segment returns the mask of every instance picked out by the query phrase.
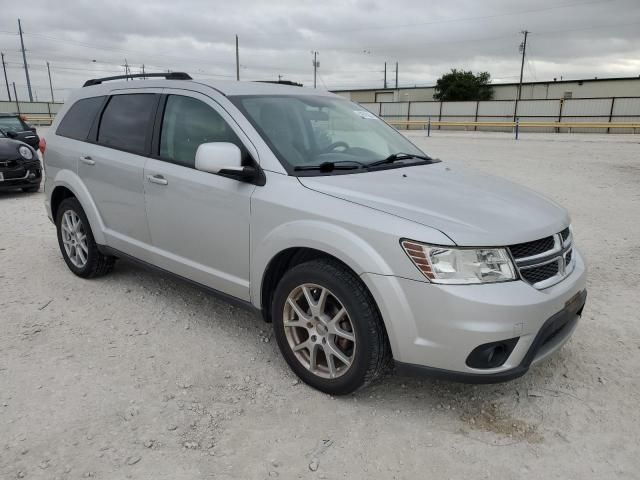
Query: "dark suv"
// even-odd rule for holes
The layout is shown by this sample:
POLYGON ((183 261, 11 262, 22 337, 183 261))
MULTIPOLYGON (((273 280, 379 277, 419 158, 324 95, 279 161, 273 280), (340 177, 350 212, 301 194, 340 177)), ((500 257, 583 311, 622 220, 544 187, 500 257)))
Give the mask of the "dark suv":
POLYGON ((29 125, 22 119, 20 115, 7 113, 0 113, 0 128, 4 133, 6 137, 21 141, 28 144, 30 146, 36 151, 39 147, 40 139, 36 132, 36 128, 29 125))
POLYGON ((0 190, 21 189, 26 192, 34 192, 38 191, 42 177, 42 167, 39 159, 36 150, 29 145, 21 141, 9 137, 4 129, 0 126, 0 190))

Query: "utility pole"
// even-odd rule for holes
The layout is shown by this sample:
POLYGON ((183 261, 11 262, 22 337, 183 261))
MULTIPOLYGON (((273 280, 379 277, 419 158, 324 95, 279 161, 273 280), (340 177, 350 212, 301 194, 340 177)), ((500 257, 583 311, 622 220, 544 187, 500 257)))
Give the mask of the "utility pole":
POLYGON ((314 72, 314 90, 316 87, 316 83, 317 71, 318 66, 319 68, 319 63, 317 60, 317 56, 318 52, 316 51, 313 52, 314 56, 313 62, 314 72))
POLYGON ((387 62, 384 62, 384 87, 386 90, 387 86, 387 62))
POLYGON ((524 39, 520 46, 521 47, 522 55, 521 63, 520 76, 518 91, 518 100, 520 100, 522 91, 523 73, 524 64, 526 52, 527 38, 529 31, 525 30, 521 32, 524 35, 524 39))
POLYGON ((17 112, 20 116, 20 109, 19 102, 17 94, 15 82, 12 82, 14 94, 15 103, 16 103, 17 112))
POLYGON ((398 89, 398 62, 396 62, 395 68, 396 66, 395 73, 395 88, 398 89))
POLYGON ((0 53, 2 59, 2 63, 4 74, 5 81, 7 92, 9 102, 10 100, 11 102, 11 97, 8 80, 7 77, 6 69, 6 65, 4 59, 4 53, 0 53))
POLYGON ((240 70, 239 63, 239 44, 238 35, 235 35, 235 44, 236 64, 236 80, 238 81, 240 80, 240 76, 239 71, 240 70))
POLYGON ((145 66, 146 65, 142 64, 142 71, 143 79, 146 79, 145 74, 145 66))
POLYGON ((126 57, 125 59, 125 63, 122 65, 120 66, 123 66, 125 70, 125 77, 126 81, 129 81, 129 67, 126 57))
POLYGON ((23 32, 21 26, 21 22, 18 18, 19 33, 20 37, 22 54, 28 90, 30 102, 33 102, 33 98, 32 93, 28 68, 23 38, 23 32))
POLYGON ((54 95, 53 90, 51 77, 50 66, 49 62, 47 60, 46 65, 47 63, 47 68, 49 80, 51 96, 51 102, 54 103, 54 95))

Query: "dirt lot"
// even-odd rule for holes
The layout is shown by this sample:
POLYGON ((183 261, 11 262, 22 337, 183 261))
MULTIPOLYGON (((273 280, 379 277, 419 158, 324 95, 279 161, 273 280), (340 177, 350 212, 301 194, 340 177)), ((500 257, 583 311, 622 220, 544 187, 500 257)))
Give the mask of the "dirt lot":
POLYGON ((589 301, 576 335, 557 356, 510 384, 475 386, 389 376, 370 388, 344 398, 332 398, 300 384, 282 361, 268 325, 256 316, 173 279, 120 262, 111 276, 90 282, 69 273, 58 250, 54 228, 44 214, 42 194, 0 194, 0 478, 264 479, 276 477, 288 479, 541 478, 640 478, 640 145, 640 136, 526 134, 517 143, 507 134, 437 133, 428 139, 421 133, 411 135, 425 150, 450 162, 508 177, 547 194, 571 210, 576 238, 590 264, 589 301))

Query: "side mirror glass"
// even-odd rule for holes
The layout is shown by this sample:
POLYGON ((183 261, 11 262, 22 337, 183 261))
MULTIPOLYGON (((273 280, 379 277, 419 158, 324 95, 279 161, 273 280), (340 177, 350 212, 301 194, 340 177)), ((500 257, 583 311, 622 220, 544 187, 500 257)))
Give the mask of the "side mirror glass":
POLYGON ((195 169, 202 171, 217 174, 224 170, 242 170, 241 152, 238 146, 232 143, 224 142, 201 143, 196 152, 195 161, 195 169))

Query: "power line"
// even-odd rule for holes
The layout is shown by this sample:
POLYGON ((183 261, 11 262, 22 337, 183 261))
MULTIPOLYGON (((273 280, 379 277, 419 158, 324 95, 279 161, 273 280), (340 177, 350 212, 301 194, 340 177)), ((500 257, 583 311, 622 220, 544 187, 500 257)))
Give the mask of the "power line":
MULTIPOLYGON (((603 3, 610 3, 618 0, 592 0, 588 1, 545 7, 487 15, 436 20, 426 22, 422 22, 403 24, 372 25, 352 28, 351 25, 348 29, 349 32, 354 32, 372 30, 376 31, 390 29, 396 29, 425 26, 466 21, 472 21, 521 15, 561 9, 603 3)), ((290 37, 292 32, 275 33, 269 32, 253 31, 252 34, 260 36, 279 37, 290 37)), ((332 29, 313 29, 310 33, 334 33, 338 32, 343 33, 345 30, 344 26, 332 29)))
MULTIPOLYGON (((55 42, 69 43, 91 49, 131 53, 138 53, 147 57, 177 57, 176 55, 164 54, 151 54, 134 50, 126 50, 122 49, 89 44, 55 37, 43 34, 25 33, 25 35, 37 36, 48 39, 55 42)), ((513 33, 508 35, 474 38, 455 40, 444 40, 436 42, 429 42, 430 46, 436 45, 460 43, 476 43, 482 41, 500 40, 513 37, 513 33)), ((574 31, 623 26, 636 25, 640 22, 634 22, 617 25, 608 25, 583 27, 572 29, 566 29, 555 31, 541 31, 536 33, 536 35, 547 34, 564 33, 574 31)), ((290 69, 271 65, 252 65, 250 68, 260 70, 272 70, 287 71, 290 69)), ((327 49, 335 51, 352 51, 357 48, 349 48, 343 49, 330 47, 327 49)), ((231 65, 231 64, 223 62, 215 62, 219 65, 231 65)), ((184 61, 184 56, 179 57, 184 61)), ((599 3, 597 2, 586 2, 589 3, 599 3)), ((360 51, 361 47, 356 49, 360 51)), ((559 6, 553 8, 561 8, 559 6)))

